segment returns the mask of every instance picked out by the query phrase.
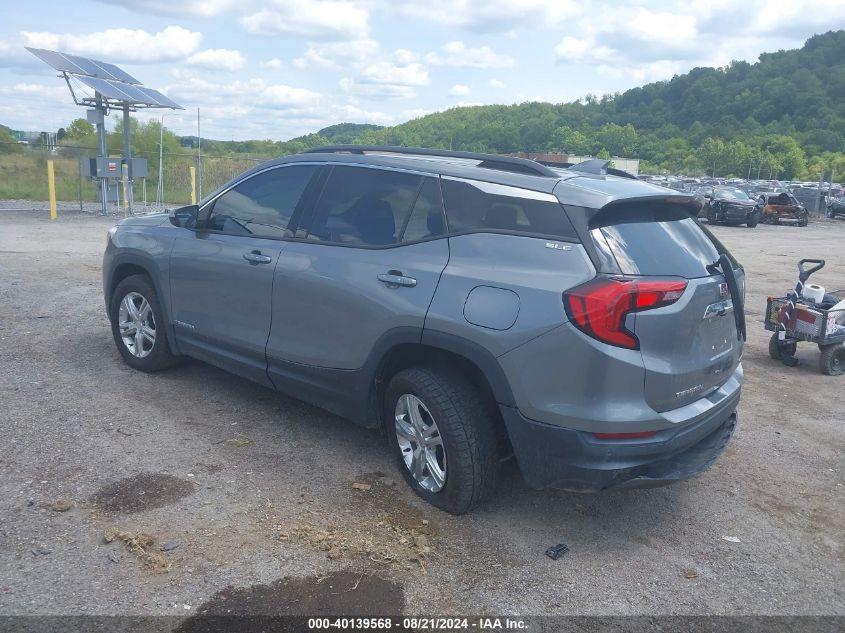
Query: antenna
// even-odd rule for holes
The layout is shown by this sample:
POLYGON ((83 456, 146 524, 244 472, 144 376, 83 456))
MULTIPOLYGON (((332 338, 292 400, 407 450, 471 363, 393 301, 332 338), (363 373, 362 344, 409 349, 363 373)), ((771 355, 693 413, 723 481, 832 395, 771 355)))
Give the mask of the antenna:
POLYGON ((163 108, 176 110, 184 108, 158 91, 144 86, 136 79, 115 65, 110 63, 50 50, 25 47, 28 51, 58 71, 67 84, 76 105, 88 107, 87 120, 97 126, 99 153, 96 162, 96 176, 100 182, 102 214, 106 216, 109 185, 122 175, 122 169, 118 171, 116 161, 108 161, 106 153, 105 118, 110 110, 121 110, 123 114, 124 152, 123 164, 127 171, 126 197, 130 214, 132 209, 132 184, 136 170, 146 179, 147 169, 146 159, 131 159, 131 128, 128 113, 142 109, 163 108), (94 92, 92 96, 76 93, 74 83, 94 92))

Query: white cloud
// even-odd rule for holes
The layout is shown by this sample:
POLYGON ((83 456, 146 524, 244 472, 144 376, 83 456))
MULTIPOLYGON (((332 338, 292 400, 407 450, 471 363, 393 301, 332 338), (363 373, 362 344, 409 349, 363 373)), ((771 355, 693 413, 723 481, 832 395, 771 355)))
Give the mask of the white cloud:
POLYGON ((54 101, 71 102, 70 95, 66 86, 62 85, 46 85, 27 82, 19 82, 10 87, 0 88, 0 93, 19 97, 24 96, 42 98, 46 98, 54 101))
POLYGON ((236 6, 240 0, 100 0, 109 5, 121 5, 128 9, 144 13, 163 15, 187 17, 212 17, 236 6))
POLYGON ((272 70, 276 70, 280 69, 284 67, 284 63, 281 59, 277 58, 273 58, 259 62, 260 68, 265 69, 272 70))
POLYGON ((410 99, 416 96, 415 88, 429 85, 430 79, 426 69, 421 63, 397 64, 387 61, 381 61, 365 66, 355 78, 343 78, 339 83, 340 87, 346 92, 369 99, 410 99))
POLYGON ((416 91, 414 87, 403 85, 370 83, 352 78, 346 77, 339 81, 340 88, 345 92, 356 97, 373 100, 390 99, 411 99, 416 97, 416 91))
POLYGON ((418 61, 420 56, 416 53, 410 50, 404 49, 397 49, 394 53, 394 58, 398 64, 409 64, 418 61))
POLYGON ((368 83, 410 86, 424 86, 430 83, 429 76, 425 67, 418 63, 413 63, 405 65, 399 65, 382 61, 370 65, 364 68, 361 73, 362 80, 368 83))
POLYGON ((498 79, 491 79, 489 82, 490 87, 497 89, 503 89, 507 87, 506 83, 498 79))
POLYGON ((459 84, 454 84, 448 93, 452 96, 465 96, 470 93, 470 89, 467 85, 459 84))
POLYGON ((311 43, 303 56, 294 60, 293 65, 299 69, 304 69, 312 66, 333 69, 344 67, 359 67, 368 63, 378 54, 379 45, 376 40, 368 38, 343 42, 329 42, 311 43))
POLYGON ((246 60, 242 53, 236 50, 224 49, 207 49, 198 52, 190 56, 187 60, 187 64, 211 70, 237 71, 244 67, 246 60))
POLYGON ((741 3, 724 0, 707 0, 691 3, 675 0, 667 2, 639 3, 635 5, 613 6, 595 3, 581 17, 565 27, 564 35, 554 49, 555 56, 560 64, 578 64, 591 66, 604 76, 628 79, 632 84, 669 78, 697 66, 722 66, 737 58, 753 62, 762 51, 798 47, 813 33, 825 31, 833 25, 845 23, 845 4, 823 2, 819 0, 788 1, 780 0, 747 0, 741 3))
POLYGON ((476 48, 467 47, 463 41, 453 41, 444 45, 439 52, 429 53, 425 58, 428 63, 435 65, 442 65, 458 67, 468 67, 484 69, 491 68, 509 68, 515 66, 515 59, 509 56, 496 53, 488 46, 483 46, 476 48))
POLYGON ((249 33, 268 36, 289 35, 303 36, 315 40, 355 40, 367 35, 368 29, 369 11, 367 7, 344 0, 269 0, 260 11, 244 15, 239 21, 249 33))
POLYGON ((21 32, 25 45, 40 48, 44 48, 104 59, 110 61, 143 64, 183 60, 196 51, 202 38, 202 34, 177 26, 169 26, 158 32, 153 34, 143 30, 119 28, 81 35, 25 31, 21 32))
POLYGON ((387 5, 401 15, 480 32, 510 32, 516 27, 526 27, 534 30, 540 27, 554 27, 564 20, 578 14, 583 10, 581 3, 571 0, 430 0, 423 2, 417 0, 391 0, 387 5))
POLYGON ((166 88, 166 94, 189 105, 194 103, 203 104, 203 109, 207 107, 234 107, 254 103, 267 108, 289 110, 313 106, 320 103, 322 99, 320 93, 305 88, 270 83, 260 78, 254 78, 229 82, 217 82, 175 68, 173 72, 175 83, 166 88))
POLYGON ((300 108, 318 104, 321 98, 319 93, 307 89, 278 84, 274 84, 266 87, 258 96, 258 103, 277 108, 300 108))

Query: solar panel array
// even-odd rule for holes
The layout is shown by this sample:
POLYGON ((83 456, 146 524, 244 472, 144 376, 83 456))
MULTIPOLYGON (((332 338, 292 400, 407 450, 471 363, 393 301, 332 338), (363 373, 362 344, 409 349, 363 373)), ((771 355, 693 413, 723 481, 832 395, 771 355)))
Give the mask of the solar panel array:
POLYGON ((140 85, 123 83, 94 77, 80 76, 78 80, 98 92, 107 99, 112 99, 133 104, 140 104, 157 107, 163 107, 177 109, 182 109, 179 105, 158 91, 140 85))
POLYGON ((161 107, 175 109, 183 109, 180 105, 156 90, 142 86, 139 81, 115 65, 106 62, 55 51, 25 47, 33 54, 56 70, 71 76, 98 93, 107 100, 113 100, 133 106, 150 107, 161 107))

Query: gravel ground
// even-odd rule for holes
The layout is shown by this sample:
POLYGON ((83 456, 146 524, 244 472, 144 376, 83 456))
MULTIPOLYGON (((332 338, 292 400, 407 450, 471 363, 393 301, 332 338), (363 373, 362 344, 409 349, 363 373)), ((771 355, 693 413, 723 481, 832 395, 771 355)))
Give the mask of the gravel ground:
POLYGON ((587 495, 528 490, 512 465, 505 470, 499 496, 470 516, 451 517, 425 505, 404 487, 379 435, 194 360, 156 376, 134 372, 122 363, 112 341, 104 311, 100 281, 105 232, 116 220, 66 211, 53 223, 42 205, 37 212, 0 211, 0 433, 5 439, 0 461, 0 614, 186 614, 211 611, 218 601, 248 594, 287 613, 302 605, 324 604, 318 592, 342 586, 364 610, 386 596, 406 613, 589 614, 844 614, 843 379, 818 374, 816 347, 799 347, 802 365, 792 370, 770 360, 761 323, 766 295, 781 293, 794 283, 798 258, 822 256, 829 265, 813 279, 831 289, 845 287, 845 222, 816 222, 807 227, 715 228, 748 270, 749 341, 745 354, 746 379, 738 429, 728 449, 709 471, 690 481, 660 489, 587 495), (566 541, 571 551, 557 562, 545 557, 545 548, 566 541))

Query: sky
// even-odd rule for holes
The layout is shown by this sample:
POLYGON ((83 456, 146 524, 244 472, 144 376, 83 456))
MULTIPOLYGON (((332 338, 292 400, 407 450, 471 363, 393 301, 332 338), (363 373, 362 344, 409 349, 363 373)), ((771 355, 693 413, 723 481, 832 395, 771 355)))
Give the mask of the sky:
POLYGON ((589 95, 612 93, 679 74, 698 66, 723 66, 735 58, 755 62, 760 53, 800 47, 812 34, 845 27, 844 0, 698 0, 694 2, 559 0, 79 0, 72 1, 0 0, 0 123, 22 130, 55 130, 85 113, 74 105, 66 85, 53 70, 26 51, 24 46, 52 49, 116 63, 146 85, 158 89, 185 107, 185 111, 155 110, 137 114, 141 119, 165 115, 165 126, 182 135, 196 134, 197 107, 201 111, 203 137, 225 140, 262 139, 285 140, 339 122, 394 124, 454 106, 532 101, 567 102, 589 95))

